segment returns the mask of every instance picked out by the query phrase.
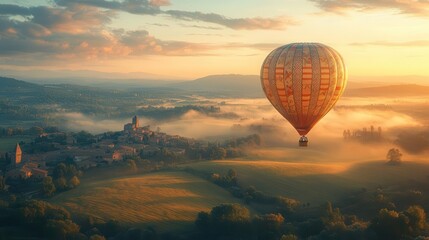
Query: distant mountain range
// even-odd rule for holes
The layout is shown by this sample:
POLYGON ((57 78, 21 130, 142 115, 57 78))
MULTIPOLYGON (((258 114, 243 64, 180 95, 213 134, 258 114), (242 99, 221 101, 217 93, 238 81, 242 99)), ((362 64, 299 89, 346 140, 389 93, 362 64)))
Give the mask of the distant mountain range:
POLYGON ((196 92, 212 92, 232 96, 235 94, 240 97, 264 97, 261 87, 259 76, 255 75, 242 75, 231 74, 227 75, 212 75, 190 81, 186 81, 178 83, 167 85, 167 86, 175 88, 179 88, 184 90, 196 92))
POLYGON ((384 86, 372 87, 352 89, 347 89, 344 94, 344 96, 351 97, 389 97, 393 98, 398 97, 424 96, 429 96, 429 86, 425 86, 413 84, 401 84, 399 85, 394 85, 384 86))
MULTIPOLYGON (((227 75, 212 75, 189 81, 141 80, 143 81, 132 80, 131 84, 127 83, 121 88, 125 91, 133 91, 145 89, 152 89, 153 93, 160 92, 176 92, 182 94, 196 94, 213 97, 235 97, 239 98, 244 97, 265 97, 261 87, 260 80, 258 75, 243 75, 229 74, 227 75)), ((418 85, 414 84, 405 84, 387 85, 381 82, 349 82, 346 90, 343 96, 354 97, 396 97, 419 96, 429 96, 429 86, 418 85)), ((19 92, 34 92, 46 90, 46 86, 54 86, 53 84, 45 85, 36 84, 10 78, 0 77, 0 92, 4 96, 19 92)), ((103 89, 118 89, 115 84, 108 84, 103 84, 103 89)), ((79 86, 79 89, 89 89, 96 90, 100 86, 94 85, 91 87, 79 86)), ((119 80, 115 80, 116 84, 124 84, 119 80)), ((80 84, 82 82, 76 82, 76 84, 80 84)), ((73 87, 78 85, 69 85, 73 87)))

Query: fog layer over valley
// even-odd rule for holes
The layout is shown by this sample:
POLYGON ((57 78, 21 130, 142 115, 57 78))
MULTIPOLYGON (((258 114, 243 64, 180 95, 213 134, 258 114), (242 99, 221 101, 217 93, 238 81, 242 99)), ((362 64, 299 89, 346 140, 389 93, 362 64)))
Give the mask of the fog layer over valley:
MULTIPOLYGON (((376 96, 360 97, 358 88, 351 94, 342 97, 336 105, 308 134, 309 146, 305 148, 298 147, 299 134, 272 106, 266 98, 255 98, 244 95, 219 92, 222 88, 213 88, 218 92, 211 92, 199 85, 192 92, 168 87, 132 89, 104 89, 63 84, 42 86, 8 79, 0 91, 0 124, 4 151, 15 149, 17 141, 21 143, 24 158, 31 155, 53 171, 51 181, 33 184, 37 188, 49 186, 58 188, 43 188, 42 192, 50 192, 49 198, 43 195, 43 199, 53 204, 64 207, 75 216, 90 216, 100 223, 77 220, 81 226, 99 227, 105 236, 115 236, 105 228, 111 224, 126 224, 129 229, 152 227, 161 232, 195 230, 207 211, 211 219, 217 206, 228 208, 231 203, 245 206, 257 222, 275 216, 287 230, 283 231, 307 239, 311 234, 320 236, 310 239, 337 239, 320 237, 331 229, 325 214, 341 214, 325 203, 330 202, 344 213, 342 230, 368 237, 375 232, 369 227, 382 208, 402 213, 415 203, 429 210, 428 186, 429 168, 427 156, 429 148, 429 119, 427 98, 423 96, 402 97, 376 96), (141 129, 130 124, 124 132, 124 125, 132 121, 133 116, 138 116, 141 129), (123 151, 123 159, 114 161, 117 151, 123 151), (88 163, 96 165, 88 168, 76 168, 88 163)), ((364 237, 351 238, 347 236, 339 239, 368 239, 364 237)))

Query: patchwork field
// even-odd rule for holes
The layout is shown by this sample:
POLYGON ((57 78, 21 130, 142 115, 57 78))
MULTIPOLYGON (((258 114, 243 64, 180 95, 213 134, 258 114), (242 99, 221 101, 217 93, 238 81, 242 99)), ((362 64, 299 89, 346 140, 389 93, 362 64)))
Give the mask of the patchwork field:
POLYGON ((86 213, 102 219, 116 219, 124 223, 137 226, 156 225, 157 229, 162 230, 172 230, 185 227, 191 225, 199 211, 208 211, 213 207, 222 203, 230 203, 239 202, 239 200, 231 196, 229 192, 211 183, 183 172, 163 172, 139 176, 84 182, 76 189, 55 196, 51 201, 56 204, 62 205, 74 213, 86 213))

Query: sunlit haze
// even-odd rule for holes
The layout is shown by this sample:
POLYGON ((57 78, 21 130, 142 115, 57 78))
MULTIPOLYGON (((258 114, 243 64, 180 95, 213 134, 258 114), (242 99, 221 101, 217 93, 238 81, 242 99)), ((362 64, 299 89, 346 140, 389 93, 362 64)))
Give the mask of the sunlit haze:
MULTIPOLYGON (((117 2, 101 0, 97 1, 66 0, 42 1, 4 0, 0 5, 0 68, 14 77, 15 70, 28 77, 32 77, 32 70, 55 71, 71 70, 75 71, 86 70, 103 72, 134 73, 130 78, 175 79, 191 79, 213 74, 233 73, 238 74, 259 74, 261 62, 273 48, 292 42, 320 42, 333 47, 342 54, 346 62, 351 78, 359 76, 371 77, 384 76, 429 76, 427 64, 429 60, 429 3, 425 1, 383 1, 379 0, 371 1, 355 0, 351 1, 293 0, 288 1, 280 0, 192 1, 158 0, 125 1, 117 2)), ((71 72, 64 72, 65 77, 71 72)))

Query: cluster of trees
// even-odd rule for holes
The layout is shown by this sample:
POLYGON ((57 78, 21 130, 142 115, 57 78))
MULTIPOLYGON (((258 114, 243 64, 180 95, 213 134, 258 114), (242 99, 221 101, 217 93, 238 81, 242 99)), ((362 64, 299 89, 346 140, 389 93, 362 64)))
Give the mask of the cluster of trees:
POLYGON ((195 223, 198 232, 195 237, 198 239, 255 239, 255 238, 263 240, 280 239, 287 230, 284 217, 278 213, 266 214, 252 218, 247 208, 238 204, 222 204, 211 209, 211 212, 202 212, 198 213, 195 223))
POLYGON ((43 201, 35 200, 26 201, 13 195, 4 195, 0 196, 0 237, 16 238, 24 238, 29 237, 47 239, 69 239, 96 240, 109 239, 140 240, 205 239, 209 240, 222 239, 246 239, 263 240, 332 239, 357 240, 361 239, 376 240, 426 239, 428 231, 425 211, 421 206, 412 205, 400 211, 383 208, 369 221, 362 220, 355 215, 343 214, 339 208, 335 208, 329 202, 321 208, 320 212, 313 209, 311 214, 305 213, 298 214, 274 212, 252 216, 247 208, 239 204, 222 204, 212 208, 210 212, 203 211, 198 213, 195 220, 195 231, 175 235, 167 234, 158 234, 155 229, 149 227, 145 229, 130 228, 115 220, 103 220, 85 215, 71 215, 66 209, 43 201), (21 230, 14 233, 2 231, 12 226, 21 230))
MULTIPOLYGON (((10 226, 23 229, 16 234, 21 234, 24 236, 15 236, 24 239, 29 236, 33 238, 38 237, 42 238, 63 240, 64 239, 69 239, 73 236, 79 236, 80 227, 72 221, 70 213, 64 208, 42 201, 34 200, 26 201, 22 201, 22 199, 17 199, 13 194, 6 200, 1 200, 2 204, 0 206, 0 226, 5 227, 10 226)), ((9 238, 14 238, 13 233, 11 237, 9 234, 9 238)))
POLYGON ((298 221, 291 219, 287 222, 284 214, 276 213, 265 214, 260 216, 251 217, 247 208, 238 204, 223 204, 215 207, 209 212, 202 212, 198 213, 195 222, 197 233, 192 239, 262 239, 266 240, 273 239, 342 239, 346 240, 371 239, 389 240, 412 239, 424 238, 427 233, 426 212, 419 206, 412 206, 401 212, 385 209, 381 209, 375 217, 370 221, 364 221, 353 215, 343 215, 338 208, 333 208, 330 202, 325 205, 323 213, 319 217, 298 221))
POLYGON ((67 190, 72 189, 80 185, 79 177, 83 174, 81 171, 76 169, 75 165, 69 164, 59 163, 54 169, 52 178, 49 176, 44 178, 42 188, 44 195, 49 196, 53 195, 57 191, 63 191, 67 190))
POLYGON ((24 135, 37 136, 43 133, 54 133, 59 131, 56 127, 46 127, 34 126, 29 128, 25 129, 21 127, 17 127, 13 128, 14 127, 10 127, 4 128, 6 127, 0 127, 0 137, 9 136, 24 135))
POLYGON ((260 146, 261 144, 261 138, 259 134, 253 134, 245 137, 237 138, 225 141, 225 142, 223 145, 226 147, 231 147, 235 148, 237 147, 260 146))
POLYGON ((96 140, 95 136, 88 132, 84 131, 81 131, 72 135, 76 139, 76 143, 81 146, 84 146, 89 145, 96 142, 96 140))
POLYGON ((221 144, 217 143, 209 143, 207 147, 194 147, 186 149, 186 154, 188 158, 195 160, 200 160, 205 159, 209 160, 220 159, 233 158, 242 157, 246 155, 244 148, 247 147, 259 146, 261 143, 261 136, 257 134, 253 134, 248 136, 239 138, 232 139, 228 140, 221 144))
POLYGON ((129 229, 116 220, 109 220, 105 221, 91 216, 83 215, 79 215, 71 216, 70 212, 62 207, 44 201, 36 200, 31 200, 27 201, 12 195, 7 196, 3 195, 0 201, 0 239, 42 239, 65 240, 73 239, 78 240, 103 240, 111 238, 128 240, 141 239, 153 240, 158 239, 158 234, 153 228, 141 229, 133 228, 129 229), (12 232, 3 230, 11 227, 20 230, 12 232))
POLYGON ((28 104, 23 105, 8 101, 3 100, 2 102, 0 99, 0 115, 5 116, 7 116, 7 120, 17 120, 21 121, 24 120, 29 121, 40 120, 40 115, 45 112, 41 111, 35 107, 27 105, 28 104))
POLYGON ((228 188, 233 187, 237 187, 238 182, 238 178, 237 173, 234 169, 229 169, 226 175, 223 175, 216 173, 211 174, 211 176, 210 180, 216 184, 223 187, 228 188))
POLYGON ((378 215, 371 222, 369 229, 374 231, 379 239, 392 239, 390 240, 399 239, 403 239, 411 237, 417 237, 426 232, 426 214, 423 208, 419 206, 414 205, 405 210, 406 211, 398 212, 393 210, 389 210, 385 208, 380 210, 378 215))
MULTIPOLYGON (((261 204, 269 205, 274 207, 279 212, 283 214, 288 214, 294 212, 300 206, 307 207, 311 204, 302 204, 297 200, 289 198, 282 196, 271 196, 264 193, 258 190, 254 186, 250 186, 245 188, 238 184, 238 176, 237 172, 233 169, 229 169, 226 174, 212 173, 209 178, 209 180, 218 185, 230 191, 233 196, 240 199, 243 199, 246 204, 256 203, 261 204)), ((187 171, 193 174, 202 174, 188 167, 187 171)))
POLYGON ((362 142, 363 143, 368 143, 383 140, 382 129, 381 127, 375 128, 372 124, 368 130, 365 126, 361 129, 350 131, 350 129, 344 130, 343 133, 343 138, 346 140, 357 140, 362 142))
MULTIPOLYGON (((372 239, 389 240, 412 239, 425 235, 427 230, 426 213, 422 207, 413 205, 408 208, 404 211, 400 212, 393 210, 389 210, 386 208, 380 209, 376 216, 375 216, 369 221, 365 221, 353 215, 343 215, 338 208, 333 208, 329 202, 326 206, 325 214, 321 218, 319 224, 317 223, 310 226, 314 232, 311 231, 317 239, 372 239)), ((309 237, 309 234, 301 234, 307 232, 304 228, 299 236, 309 237)))

